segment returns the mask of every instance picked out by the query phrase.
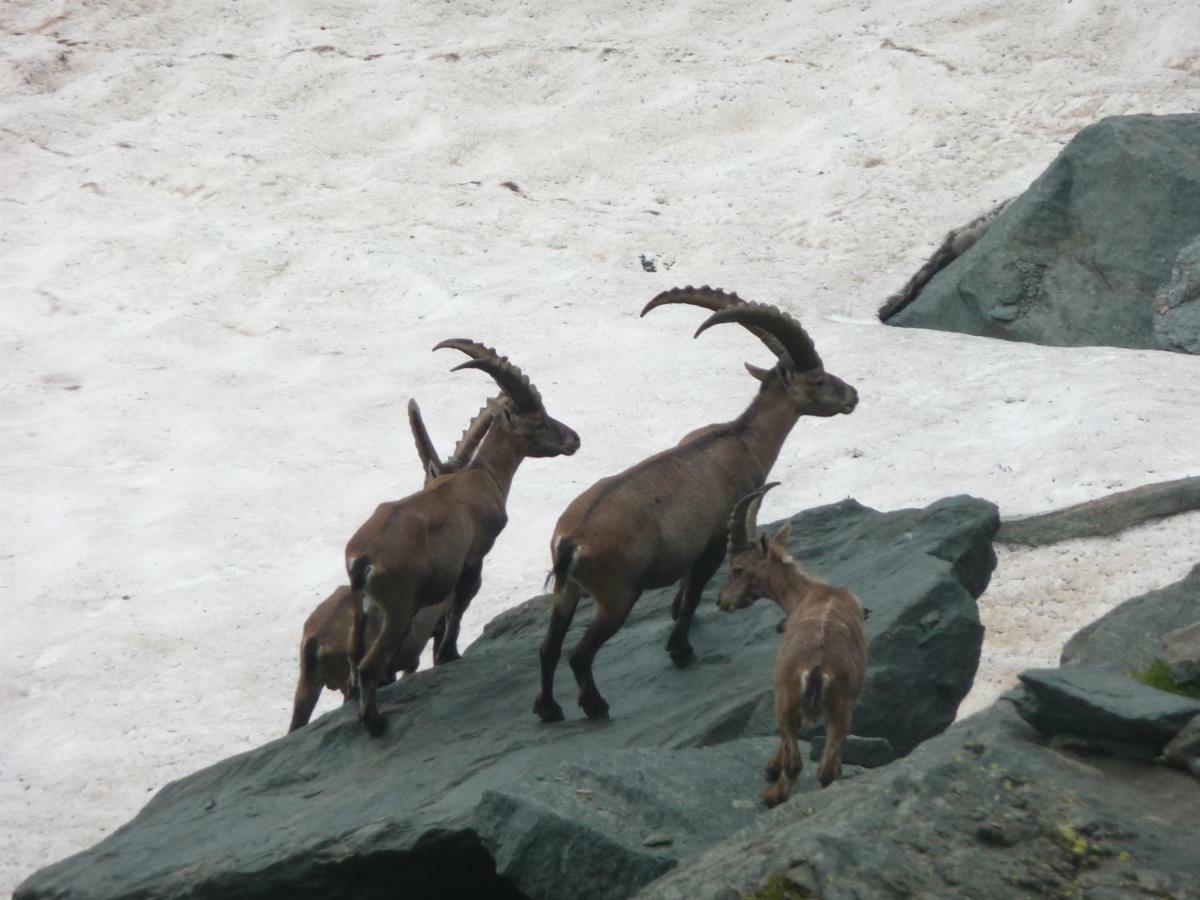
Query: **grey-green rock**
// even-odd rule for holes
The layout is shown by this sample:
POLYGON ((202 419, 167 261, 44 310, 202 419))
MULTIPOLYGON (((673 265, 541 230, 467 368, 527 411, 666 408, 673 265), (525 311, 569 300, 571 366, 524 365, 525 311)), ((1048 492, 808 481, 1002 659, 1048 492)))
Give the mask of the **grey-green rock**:
POLYGON ((912 301, 885 319, 892 325, 928 328, 1060 346, 1112 346, 1200 353, 1200 114, 1159 116, 1143 115, 1107 118, 1079 132, 1039 178, 999 216, 977 243, 933 277, 912 301))
MULTIPOLYGON (((38 871, 17 889, 17 898, 376 897, 393 896, 401 884, 406 897, 537 896, 548 879, 507 841, 508 829, 484 825, 503 813, 504 797, 533 777, 553 778, 588 757, 597 771, 621 769, 628 752, 712 747, 714 785, 737 781, 742 806, 733 806, 726 786, 714 791, 712 805, 697 810, 694 796, 668 807, 669 790, 650 792, 631 836, 612 833, 602 839, 671 857, 738 828, 752 811, 770 740, 737 755, 737 771, 719 744, 775 735, 770 684, 779 611, 766 601, 737 614, 720 612, 712 602, 724 573, 717 573, 692 630, 698 660, 686 671, 673 667, 664 648, 670 628, 670 590, 646 593, 625 626, 597 658, 596 676, 613 708, 610 721, 589 722, 572 706, 565 722, 544 726, 530 710, 538 685, 538 650, 548 618, 547 598, 540 596, 494 619, 460 661, 406 678, 379 693, 388 728, 380 739, 369 738, 346 707, 260 748, 228 759, 162 789, 133 820, 91 849, 38 871), (673 843, 666 850, 640 845, 647 833, 668 830, 673 843), (511 864, 512 878, 496 873, 495 859, 511 864)), ((983 635, 974 598, 985 588, 996 559, 990 543, 999 521, 994 504, 959 496, 921 509, 879 513, 849 500, 795 516, 790 551, 816 574, 855 590, 874 612, 867 624, 872 668, 856 714, 855 733, 886 738, 900 754, 947 727, 973 679, 983 635)), ((538 833, 568 854, 579 831, 538 827, 538 833)), ((566 644, 573 645, 590 618, 583 609, 566 644)), ((614 781, 612 791, 637 800, 631 787, 614 781)), ((605 818, 587 824, 600 841, 605 818)), ((568 671, 559 675, 562 693, 567 694, 568 671)), ((687 788, 703 799, 703 781, 687 788)), ((608 820, 618 829, 630 815, 608 820)))
POLYGON ((1142 896, 1195 898, 1200 880, 1200 842, 1196 841, 1196 811, 1200 806, 1200 783, 1182 772, 1106 757, 1093 757, 1084 762, 1048 747, 1003 701, 957 724, 904 759, 816 793, 789 800, 694 860, 671 871, 636 895, 639 900, 733 900, 740 897, 818 897, 828 900, 904 897, 940 900, 1040 897, 1120 898, 1142 896))
POLYGON ((1124 602, 1099 619, 1080 630, 1066 644, 1061 655, 1062 665, 1083 664, 1107 668, 1120 672, 1143 671, 1165 652, 1161 641, 1167 633, 1195 622, 1200 608, 1200 563, 1181 580, 1158 590, 1151 591, 1124 602))

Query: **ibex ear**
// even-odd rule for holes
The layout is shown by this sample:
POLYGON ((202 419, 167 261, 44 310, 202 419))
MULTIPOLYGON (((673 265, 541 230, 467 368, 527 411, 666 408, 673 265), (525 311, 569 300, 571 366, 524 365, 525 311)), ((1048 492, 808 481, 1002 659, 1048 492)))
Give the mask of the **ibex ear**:
POLYGON ((786 544, 790 534, 792 522, 788 520, 771 539, 771 543, 781 549, 786 553, 786 544))
POLYGON ((761 554, 763 558, 767 558, 769 551, 769 541, 765 532, 759 534, 759 542, 761 554))
POLYGON ((744 365, 749 374, 757 380, 761 382, 765 381, 770 374, 770 370, 762 368, 747 362, 744 365))
POLYGON ((426 480, 432 480, 438 477, 442 474, 442 469, 438 462, 432 459, 427 461, 425 466, 426 480))
POLYGON ((505 425, 511 430, 514 426, 516 415, 512 406, 509 403, 503 402, 499 404, 499 414, 505 425))

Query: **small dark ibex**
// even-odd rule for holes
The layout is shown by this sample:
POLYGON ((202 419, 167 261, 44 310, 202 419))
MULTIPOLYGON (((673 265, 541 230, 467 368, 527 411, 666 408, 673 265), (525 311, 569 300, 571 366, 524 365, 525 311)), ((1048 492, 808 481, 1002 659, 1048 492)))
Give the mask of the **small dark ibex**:
MULTIPOLYGON (((352 593, 349 586, 341 586, 317 606, 305 622, 300 647, 300 673, 295 695, 289 733, 307 724, 323 690, 327 688, 341 692, 347 702, 351 696, 351 667, 362 655, 363 647, 351 649, 352 593)), ((491 410, 486 406, 474 417, 450 456, 443 460, 437 454, 414 399, 408 403, 409 420, 427 485, 437 477, 458 471, 468 463, 491 424, 491 410)), ((478 588, 474 590, 439 619, 433 631, 436 664, 459 657, 453 640, 445 642, 446 632, 458 635, 458 626, 467 605, 478 588)), ((414 627, 409 639, 383 671, 380 684, 392 683, 397 672, 415 672, 428 635, 414 627)), ((373 642, 379 633, 380 616, 375 612, 367 617, 362 634, 364 643, 373 642)))
MULTIPOLYGON (((381 734, 385 723, 377 710, 377 685, 396 649, 402 647, 417 617, 429 608, 455 603, 478 588, 483 560, 507 523, 506 500, 517 469, 525 457, 549 457, 574 454, 580 445, 579 435, 547 413, 537 390, 516 366, 490 348, 471 340, 455 339, 441 342, 434 349, 455 348, 472 358, 454 369, 477 368, 489 374, 501 388, 502 397, 494 403, 492 424, 470 463, 455 473, 435 479, 419 492, 401 500, 381 504, 347 544, 345 556, 352 591, 368 607, 378 607, 381 617, 380 632, 352 674, 357 682, 361 720, 371 735, 381 734)), ((364 614, 357 602, 353 604, 352 647, 359 646, 364 614)))
POLYGON ((769 541, 765 533, 755 537, 757 512, 764 495, 777 481, 750 493, 739 502, 731 518, 729 533, 729 574, 719 593, 718 606, 726 612, 746 607, 765 595, 779 605, 787 617, 774 668, 775 710, 781 738, 780 745, 766 767, 767 780, 773 782, 762 797, 769 808, 786 800, 803 767, 795 733, 802 727, 826 720, 827 736, 817 775, 822 788, 841 776, 841 750, 851 729, 853 710, 865 678, 867 658, 863 607, 852 593, 808 576, 785 549, 791 522, 784 525, 769 541))
POLYGON ((563 719, 563 711, 553 696, 553 679, 564 639, 582 593, 594 597, 595 617, 568 658, 580 690, 579 703, 588 718, 605 718, 609 707, 595 685, 591 667, 597 651, 622 626, 642 591, 682 581, 673 606, 674 626, 666 647, 676 665, 686 666, 694 656, 687 635, 701 592, 725 557, 728 516, 740 497, 763 484, 798 417, 850 414, 859 400, 854 388, 826 372, 809 336, 795 319, 772 306, 745 302, 735 295, 706 287, 673 289, 653 298, 641 314, 666 304, 690 304, 714 311, 695 335, 717 324, 738 322, 759 338, 778 359, 770 371, 746 365, 761 386, 747 409, 733 422, 706 426, 689 433, 676 445, 592 486, 571 503, 560 516, 551 541, 553 592, 550 625, 541 649, 541 688, 533 710, 546 723, 563 719))

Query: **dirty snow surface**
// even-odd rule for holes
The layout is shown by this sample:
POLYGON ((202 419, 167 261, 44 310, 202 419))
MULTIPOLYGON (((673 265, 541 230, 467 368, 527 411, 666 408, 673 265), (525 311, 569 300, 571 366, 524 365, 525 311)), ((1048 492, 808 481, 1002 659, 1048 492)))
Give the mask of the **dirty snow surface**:
MULTIPOLYGON (((1200 359, 1154 352, 1051 348, 880 326, 872 314, 950 228, 1026 187, 1076 131, 1108 114, 1188 112, 1200 107, 1200 21, 1191 2, 767 2, 563 3, 526 0, 385 3, 7 0, 0 8, 0 429, 0 595, 5 651, 0 660, 0 893, 40 866, 92 844, 135 813, 165 782, 282 734, 289 718, 301 624, 312 607, 344 579, 342 547, 379 500, 399 498, 421 484, 403 408, 415 396, 443 453, 494 387, 482 372, 449 373, 459 354, 429 350, 444 337, 471 337, 498 347, 532 375, 550 410, 583 437, 576 457, 526 461, 509 497, 510 524, 493 550, 463 632, 468 643, 490 617, 540 590, 555 517, 580 490, 707 423, 734 417, 754 393, 741 362, 770 363, 761 344, 735 326, 692 337, 702 311, 672 306, 639 320, 639 308, 662 288, 706 282, 785 307, 803 319, 831 370, 857 386, 863 401, 853 416, 800 422, 780 457, 762 520, 849 496, 887 510, 966 492, 996 501, 1007 516, 1042 511, 1145 483, 1196 474, 1200 359)), ((1117 538, 1002 553, 983 606, 990 633, 974 707, 1002 690, 1021 666, 1050 663, 1072 630, 1131 594, 1178 579, 1196 559, 1200 522, 1194 514, 1117 538)))

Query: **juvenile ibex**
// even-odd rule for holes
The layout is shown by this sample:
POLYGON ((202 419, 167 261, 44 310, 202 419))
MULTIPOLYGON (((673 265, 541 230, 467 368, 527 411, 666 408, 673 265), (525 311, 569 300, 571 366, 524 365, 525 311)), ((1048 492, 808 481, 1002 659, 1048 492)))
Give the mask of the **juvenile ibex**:
POLYGON ((826 372, 809 336, 795 319, 772 306, 745 302, 735 295, 706 287, 667 290, 650 301, 641 314, 668 303, 692 304, 714 311, 695 334, 721 323, 738 322, 762 340, 779 360, 771 370, 746 367, 762 384, 748 408, 733 422, 705 426, 686 435, 680 444, 596 483, 569 505, 558 520, 551 543, 554 582, 550 625, 541 649, 541 689, 533 709, 546 722, 562 720, 564 713, 553 697, 553 680, 563 641, 582 592, 594 597, 596 615, 568 659, 580 689, 579 704, 590 719, 607 717, 608 705, 595 686, 591 665, 599 648, 620 628, 643 590, 682 582, 672 610, 676 621, 666 647, 676 665, 686 666, 694 656, 687 635, 702 590, 725 556, 728 516, 739 498, 763 483, 795 422, 801 415, 828 416, 853 412, 859 398, 854 388, 826 372))
POLYGON ((764 494, 778 482, 764 486, 742 498, 735 509, 729 525, 729 573, 719 595, 718 606, 726 612, 747 607, 760 597, 769 597, 788 615, 777 655, 774 673, 775 708, 782 741, 766 767, 767 780, 773 782, 762 797, 769 808, 785 801, 803 766, 796 738, 797 729, 826 719, 827 736, 817 775, 822 788, 841 776, 841 750, 851 728, 853 709, 865 677, 867 658, 863 609, 852 592, 809 577, 786 550, 790 521, 769 540, 765 533, 755 538, 757 512, 764 494))
MULTIPOLYGON (((403 644, 417 616, 430 609, 455 603, 478 588, 483 560, 507 522, 506 500, 517 468, 525 457, 548 457, 573 454, 581 444, 576 433, 547 413, 537 390, 515 365, 489 348, 471 340, 455 339, 441 342, 433 349, 454 348, 472 358, 454 369, 479 368, 493 377, 502 390, 502 397, 493 403, 493 422, 471 462, 459 472, 433 480, 421 491, 399 501, 382 503, 346 545, 346 563, 353 593, 367 605, 379 607, 382 629, 357 667, 361 721, 372 735, 380 734, 385 724, 376 707, 376 688, 392 653, 403 644)), ((351 646, 357 645, 364 618, 360 606, 355 602, 351 646)))
MULTIPOLYGON (((348 586, 341 586, 318 605, 305 622, 300 645, 300 669, 289 732, 307 724, 324 688, 341 691, 345 701, 351 697, 351 665, 362 656, 362 647, 351 649, 352 593, 348 586)), ((473 419, 459 440, 452 454, 444 460, 439 457, 426 428, 415 400, 410 400, 408 406, 409 421, 427 485, 437 477, 458 471, 468 463, 491 423, 491 409, 485 406, 473 419)), ((459 657, 453 639, 447 644, 443 638, 449 630, 456 638, 463 611, 477 589, 477 584, 461 605, 455 604, 438 622, 432 633, 435 647, 435 664, 459 657), (454 617, 453 627, 448 629, 448 620, 454 617)), ((392 683, 397 672, 415 672, 428 636, 414 628, 409 639, 383 670, 379 683, 392 683)), ((375 611, 366 618, 362 634, 364 642, 373 642, 379 633, 380 615, 375 611)))

